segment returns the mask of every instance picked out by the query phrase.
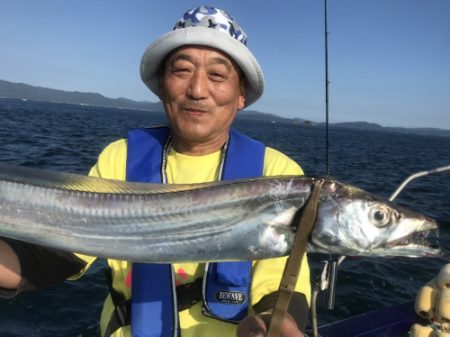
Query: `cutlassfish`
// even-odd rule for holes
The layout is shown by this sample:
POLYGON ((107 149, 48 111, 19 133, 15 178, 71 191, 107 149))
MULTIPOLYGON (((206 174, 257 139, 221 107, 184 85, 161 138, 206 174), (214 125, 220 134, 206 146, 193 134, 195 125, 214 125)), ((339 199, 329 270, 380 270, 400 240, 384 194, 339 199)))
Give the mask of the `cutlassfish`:
POLYGON ((300 176, 284 176, 188 185, 173 185, 132 183, 4 165, 0 165, 0 235, 54 248, 96 256, 141 262, 164 263, 191 261, 218 261, 262 259, 287 255, 293 242, 297 223, 293 220, 309 198, 313 184, 319 180, 323 181, 318 207, 316 223, 308 244, 308 252, 313 252, 363 256, 431 256, 439 254, 439 250, 431 245, 429 231, 437 229, 436 221, 382 200, 360 189, 331 179, 300 176))

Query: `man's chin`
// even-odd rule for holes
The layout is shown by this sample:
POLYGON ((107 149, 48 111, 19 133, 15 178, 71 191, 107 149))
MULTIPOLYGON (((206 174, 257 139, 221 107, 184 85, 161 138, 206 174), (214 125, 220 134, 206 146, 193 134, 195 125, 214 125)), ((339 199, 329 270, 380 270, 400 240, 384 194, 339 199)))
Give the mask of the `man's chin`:
POLYGON ((174 137, 178 136, 181 139, 188 141, 204 141, 210 138, 213 133, 211 129, 206 123, 195 120, 187 122, 185 122, 179 125, 173 127, 174 137))

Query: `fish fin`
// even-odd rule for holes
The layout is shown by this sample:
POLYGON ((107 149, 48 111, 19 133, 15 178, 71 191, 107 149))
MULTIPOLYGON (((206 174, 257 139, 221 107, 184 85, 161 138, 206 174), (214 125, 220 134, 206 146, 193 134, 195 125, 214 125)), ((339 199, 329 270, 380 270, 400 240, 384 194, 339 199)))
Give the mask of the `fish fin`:
POLYGON ((56 172, 25 167, 0 164, 0 181, 4 181, 47 188, 83 192, 100 193, 123 194, 154 194, 192 190, 211 186, 218 183, 188 184, 166 184, 144 183, 136 183, 92 177, 77 174, 56 172))

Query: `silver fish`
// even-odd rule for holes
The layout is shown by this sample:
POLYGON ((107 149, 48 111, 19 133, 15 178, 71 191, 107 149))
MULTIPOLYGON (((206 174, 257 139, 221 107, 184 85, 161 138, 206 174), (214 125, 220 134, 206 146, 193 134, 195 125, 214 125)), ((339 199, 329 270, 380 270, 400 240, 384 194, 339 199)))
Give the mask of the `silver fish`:
POLYGON ((51 172, 0 164, 0 235, 50 247, 96 256, 143 262, 163 263, 192 261, 253 260, 287 255, 293 242, 297 222, 292 220, 309 198, 313 184, 319 180, 323 181, 316 223, 308 245, 309 252, 378 256, 432 256, 440 253, 427 242, 429 231, 437 228, 435 221, 417 213, 403 209, 359 189, 334 180, 299 176, 285 176, 188 185, 172 185, 133 183, 101 179, 72 174, 51 172))

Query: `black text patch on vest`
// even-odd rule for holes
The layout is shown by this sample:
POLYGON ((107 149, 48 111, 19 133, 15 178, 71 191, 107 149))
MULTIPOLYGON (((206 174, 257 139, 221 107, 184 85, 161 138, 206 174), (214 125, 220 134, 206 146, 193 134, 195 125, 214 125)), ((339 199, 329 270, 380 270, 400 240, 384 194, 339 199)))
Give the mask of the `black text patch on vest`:
POLYGON ((243 292, 233 291, 220 290, 216 292, 215 297, 218 303, 227 304, 240 305, 246 302, 246 297, 244 293, 243 292))

